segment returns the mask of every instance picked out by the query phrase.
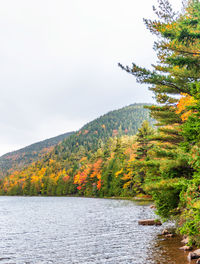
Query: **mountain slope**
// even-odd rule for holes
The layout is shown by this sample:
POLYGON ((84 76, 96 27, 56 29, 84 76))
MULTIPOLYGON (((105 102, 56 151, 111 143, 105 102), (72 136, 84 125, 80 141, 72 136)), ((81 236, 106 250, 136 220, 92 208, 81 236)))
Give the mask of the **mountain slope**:
MULTIPOLYGON (((87 124, 81 129, 64 140, 51 151, 47 153, 44 157, 20 171, 14 171, 9 175, 0 181, 0 194, 19 195, 36 195, 40 194, 45 195, 57 195, 76 194, 80 187, 74 184, 75 177, 78 178, 77 183, 82 180, 86 177, 86 173, 81 171, 77 174, 77 173, 83 164, 87 165, 87 161, 93 162, 101 156, 109 161, 113 154, 122 151, 120 145, 126 145, 127 151, 126 155, 130 156, 132 151, 130 150, 132 139, 136 138, 130 135, 136 135, 138 129, 144 120, 148 120, 151 124, 153 121, 149 116, 149 110, 143 107, 143 104, 135 104, 108 113, 87 124)), ((110 168, 107 175, 110 175, 110 168)), ((95 165, 92 169, 96 170, 95 165)), ((133 146, 133 150, 135 150, 135 146, 133 146)), ((100 186, 100 184, 95 186, 100 186)))
POLYGON ((69 132, 58 136, 51 138, 35 143, 23 148, 16 151, 10 152, 0 157, 0 176, 3 176, 7 174, 7 172, 11 172, 14 170, 22 169, 23 167, 28 165, 36 161, 53 149, 53 147, 57 145, 57 144, 73 134, 73 132, 69 132))
POLYGON ((141 125, 144 120, 148 120, 151 124, 154 120, 150 118, 148 109, 144 108, 144 104, 134 104, 127 106, 117 110, 112 111, 98 118, 82 127, 80 130, 64 141, 63 140, 62 144, 55 149, 56 153, 69 151, 72 152, 77 151, 78 146, 84 147, 87 152, 96 150, 101 142, 105 142, 109 137, 114 136, 128 135, 132 135, 136 134, 138 129, 141 125))

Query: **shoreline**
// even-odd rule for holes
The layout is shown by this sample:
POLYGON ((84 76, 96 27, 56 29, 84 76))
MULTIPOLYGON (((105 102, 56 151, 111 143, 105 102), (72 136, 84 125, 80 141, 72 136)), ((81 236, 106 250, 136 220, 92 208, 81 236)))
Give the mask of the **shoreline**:
POLYGON ((40 195, 42 194, 36 195, 8 195, 0 194, 0 197, 68 197, 81 198, 85 198, 102 199, 108 199, 119 200, 123 200, 140 201, 154 202, 152 198, 142 197, 136 197, 138 196, 132 197, 123 197, 113 196, 111 197, 107 196, 103 197, 93 196, 88 196, 72 195, 40 195))

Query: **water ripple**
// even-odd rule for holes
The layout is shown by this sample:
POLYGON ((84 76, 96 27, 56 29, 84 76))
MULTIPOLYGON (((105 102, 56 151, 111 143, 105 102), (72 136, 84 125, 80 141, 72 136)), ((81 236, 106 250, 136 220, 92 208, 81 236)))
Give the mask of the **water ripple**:
POLYGON ((146 263, 155 264, 174 263, 166 257, 160 262, 160 258, 156 258, 160 254, 159 250, 160 244, 156 247, 157 236, 161 231, 162 227, 143 227, 138 225, 138 219, 154 217, 152 210, 147 206, 138 206, 134 203, 130 201, 99 199, 56 197, 0 197, 0 259, 0 263, 31 264, 104 264, 141 264, 146 263), (152 253, 152 248, 156 249, 152 253))

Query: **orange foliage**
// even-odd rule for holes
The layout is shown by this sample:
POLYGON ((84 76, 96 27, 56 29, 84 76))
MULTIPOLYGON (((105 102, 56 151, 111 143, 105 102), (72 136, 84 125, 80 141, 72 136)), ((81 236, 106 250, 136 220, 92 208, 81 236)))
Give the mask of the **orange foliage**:
POLYGON ((66 175, 63 177, 63 181, 66 182, 70 179, 70 176, 68 175, 66 175))
POLYGON ((92 169, 92 174, 89 176, 92 178, 94 178, 96 175, 97 179, 101 179, 101 175, 100 171, 102 163, 102 159, 99 159, 93 164, 92 169))
POLYGON ((83 135, 85 135, 89 133, 89 130, 85 130, 83 133, 83 135))
POLYGON ((86 183, 86 180, 89 174, 90 168, 90 166, 89 166, 84 169, 82 170, 84 171, 78 171, 78 172, 74 177, 74 184, 76 184, 81 185, 86 183))
MULTIPOLYGON (((83 187, 87 183, 88 177, 92 178, 92 179, 96 178, 98 180, 97 183, 97 189, 100 190, 101 186, 101 171, 102 159, 98 159, 94 164, 84 164, 76 174, 74 177, 74 184, 80 185, 77 187, 83 187)), ((96 186, 96 183, 95 184, 96 186)))
POLYGON ((100 190, 101 188, 101 178, 97 183, 97 189, 100 190))
POLYGON ((181 117, 182 121, 186 121, 188 118, 192 113, 192 111, 191 110, 187 110, 187 107, 190 106, 194 105, 196 103, 195 99, 191 96, 187 94, 182 93, 181 96, 182 94, 182 96, 179 101, 177 105, 177 108, 176 112, 177 114, 181 114, 181 117))
POLYGON ((113 136, 119 135, 118 134, 118 130, 114 129, 116 130, 113 130, 113 134, 112 132, 113 136))

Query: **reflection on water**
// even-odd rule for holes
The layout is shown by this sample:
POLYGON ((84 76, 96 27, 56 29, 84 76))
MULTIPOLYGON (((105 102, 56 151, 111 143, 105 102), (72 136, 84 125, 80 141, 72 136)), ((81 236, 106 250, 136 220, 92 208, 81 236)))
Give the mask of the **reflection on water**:
POLYGON ((61 197, 0 197, 0 263, 33 264, 53 263, 56 264, 116 264, 120 263, 125 264, 183 264, 187 263, 184 253, 177 249, 180 247, 179 239, 163 239, 159 235, 164 227, 146 227, 138 225, 138 220, 148 218, 154 217, 153 212, 148 206, 143 205, 139 206, 135 203, 128 201, 100 199, 77 198, 61 197))

